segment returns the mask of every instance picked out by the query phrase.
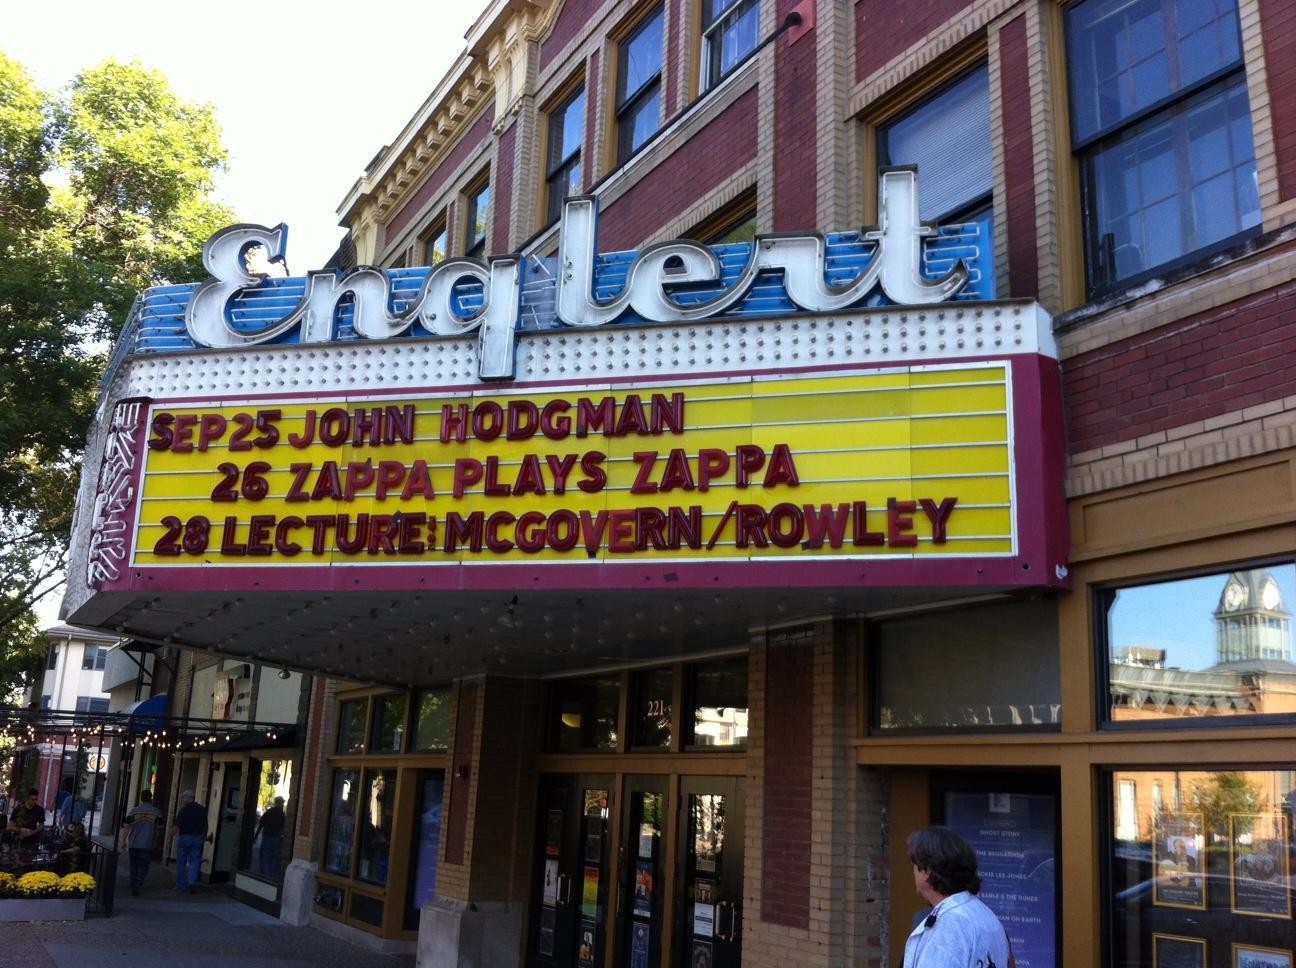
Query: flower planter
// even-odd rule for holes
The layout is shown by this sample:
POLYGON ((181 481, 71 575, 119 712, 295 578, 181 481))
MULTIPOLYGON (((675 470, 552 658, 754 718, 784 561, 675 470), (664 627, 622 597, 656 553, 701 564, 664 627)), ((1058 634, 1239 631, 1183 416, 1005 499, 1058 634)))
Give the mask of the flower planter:
POLYGON ((85 919, 86 898, 10 898, 0 900, 0 923, 26 921, 80 921, 85 919))

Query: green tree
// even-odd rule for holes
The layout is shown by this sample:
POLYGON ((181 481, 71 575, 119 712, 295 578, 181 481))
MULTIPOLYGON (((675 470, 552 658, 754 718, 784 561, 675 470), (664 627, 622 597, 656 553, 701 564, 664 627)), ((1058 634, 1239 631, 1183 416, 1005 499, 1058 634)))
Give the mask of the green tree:
POLYGON ((0 700, 34 675, 46 647, 31 609, 61 586, 82 451, 106 357, 138 291, 152 285, 201 278, 201 244, 233 215, 210 197, 214 175, 225 166, 225 154, 212 107, 178 98, 161 72, 110 60, 79 74, 59 96, 41 92, 21 65, 0 50, 0 389, 5 405, 0 408, 0 700))
MULTIPOLYGON (((1210 774, 1209 778, 1192 784, 1185 799, 1185 812, 1203 815, 1206 830, 1225 838, 1228 834, 1230 817, 1239 814, 1254 814, 1262 812, 1266 807, 1262 795, 1247 779, 1243 773, 1230 771, 1210 774)), ((1249 830, 1251 821, 1242 821, 1242 830, 1249 830)))

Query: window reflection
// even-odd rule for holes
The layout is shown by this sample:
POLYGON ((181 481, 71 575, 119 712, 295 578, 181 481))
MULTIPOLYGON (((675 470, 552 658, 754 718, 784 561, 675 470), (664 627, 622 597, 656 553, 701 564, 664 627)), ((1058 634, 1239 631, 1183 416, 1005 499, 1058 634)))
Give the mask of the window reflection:
POLYGON ((1296 665, 1292 661, 1291 615, 1287 603, 1296 597, 1296 567, 1288 564, 1114 590, 1107 594, 1108 713, 1112 721, 1212 718, 1296 713, 1296 665))
POLYGON ((334 770, 332 787, 330 816, 324 863, 325 871, 350 876, 352 849, 355 829, 356 799, 359 781, 359 771, 354 769, 334 770))
POLYGON ((616 749, 620 680, 618 676, 604 676, 585 679, 568 680, 556 683, 551 687, 550 702, 549 744, 551 749, 558 751, 597 750, 616 749))
POLYGON ((364 752, 366 721, 367 699, 342 702, 339 707, 339 720, 336 751, 341 754, 364 752))
POLYGON ((1292 816, 1296 770, 1205 771, 1169 767, 1155 770, 1120 771, 1112 774, 1113 818, 1109 851, 1113 963, 1119 966, 1150 965, 1160 955, 1158 935, 1193 939, 1211 951, 1228 952, 1233 944, 1290 948, 1291 922, 1292 816))
POLYGON ((747 657, 741 657, 700 664, 692 668, 693 700, 692 743, 699 746, 725 747, 746 746, 748 730, 748 682, 747 657))
POLYGON ((396 770, 377 770, 368 772, 363 804, 363 824, 361 828, 359 860, 357 874, 358 879, 377 884, 385 884, 387 880, 390 841, 393 823, 396 786, 396 770))

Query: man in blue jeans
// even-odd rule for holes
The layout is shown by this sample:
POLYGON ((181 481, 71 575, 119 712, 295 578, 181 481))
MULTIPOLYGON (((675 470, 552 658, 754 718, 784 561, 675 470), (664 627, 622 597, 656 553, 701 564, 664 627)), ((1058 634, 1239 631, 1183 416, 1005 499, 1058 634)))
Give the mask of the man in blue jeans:
POLYGON ((185 790, 181 795, 181 806, 175 818, 177 866, 177 891, 195 893, 201 869, 204 842, 208 832, 207 808, 196 803, 193 790, 185 790))
POLYGON ((133 896, 138 896, 146 879, 153 851, 156 825, 162 820, 163 814, 153 803, 152 790, 144 789, 140 794, 140 803, 129 812, 125 819, 125 839, 129 851, 130 871, 130 888, 133 896))

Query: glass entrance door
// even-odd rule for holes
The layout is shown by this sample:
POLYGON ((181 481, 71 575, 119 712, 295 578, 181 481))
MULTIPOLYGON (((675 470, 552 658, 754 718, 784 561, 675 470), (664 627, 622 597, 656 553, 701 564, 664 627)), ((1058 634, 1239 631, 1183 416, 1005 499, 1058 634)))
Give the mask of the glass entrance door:
POLYGON ((739 968, 741 961, 743 874, 743 784, 739 778, 684 778, 681 782, 679 864, 681 882, 676 911, 677 964, 683 968, 739 968))
POLYGON ((610 884, 608 830, 613 788, 610 776, 556 775, 545 778, 542 784, 532 922, 527 963, 530 968, 592 968, 603 963, 607 933, 608 896, 610 884))
POLYGON ((619 853, 620 867, 618 906, 620 950, 614 964, 630 968, 661 968, 667 845, 669 834, 667 827, 668 778, 663 776, 626 778, 623 824, 619 853))

